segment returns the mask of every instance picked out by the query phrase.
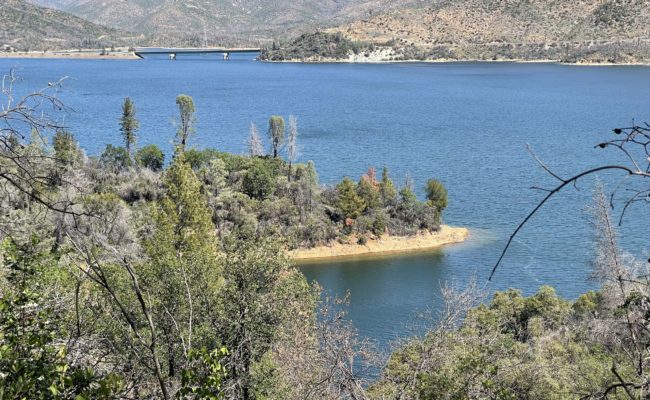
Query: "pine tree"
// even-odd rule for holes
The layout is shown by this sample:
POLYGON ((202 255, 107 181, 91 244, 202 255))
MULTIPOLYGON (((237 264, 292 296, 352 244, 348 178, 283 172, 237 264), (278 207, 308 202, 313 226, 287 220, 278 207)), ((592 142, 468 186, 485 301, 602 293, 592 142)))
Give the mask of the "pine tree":
POLYGON ((441 224, 441 219, 442 211, 447 207, 448 203, 448 194, 446 189, 443 184, 439 181, 435 179, 431 179, 427 181, 426 190, 428 202, 428 205, 434 209, 434 219, 437 224, 441 224))
POLYGON ((385 165, 382 172, 382 179, 380 183, 380 191, 382 199, 384 205, 388 205, 394 202, 397 192, 393 182, 389 176, 388 168, 385 165))
POLYGON ((372 174, 362 176, 359 182, 357 189, 359 196, 363 199, 365 204, 368 209, 375 209, 380 207, 381 203, 380 192, 379 192, 377 183, 372 176, 372 174))
POLYGON ((314 193, 318 186, 318 176, 315 167, 314 162, 310 160, 307 164, 306 173, 306 179, 308 187, 309 199, 309 207, 311 213, 313 210, 313 201, 314 193))
POLYGON ((211 330, 211 324, 217 317, 218 292, 223 283, 216 247, 216 236, 211 213, 201 189, 201 184, 181 152, 174 159, 163 179, 167 194, 154 212, 154 235, 144 243, 150 261, 142 269, 143 282, 148 293, 152 294, 151 306, 162 340, 160 352, 166 356, 168 377, 172 378, 188 365, 188 350, 212 345, 210 336, 196 333, 211 330))
POLYGON ((364 201, 357 193, 355 185, 353 181, 346 176, 337 186, 338 197, 336 205, 341 211, 346 219, 355 219, 359 217, 366 207, 366 203, 364 201))
POLYGON ((128 96, 124 101, 122 108, 122 116, 120 120, 120 129, 125 143, 125 147, 130 157, 133 158, 133 151, 137 142, 136 130, 137 131, 139 127, 139 123, 136 117, 136 111, 135 106, 131 99, 128 96))

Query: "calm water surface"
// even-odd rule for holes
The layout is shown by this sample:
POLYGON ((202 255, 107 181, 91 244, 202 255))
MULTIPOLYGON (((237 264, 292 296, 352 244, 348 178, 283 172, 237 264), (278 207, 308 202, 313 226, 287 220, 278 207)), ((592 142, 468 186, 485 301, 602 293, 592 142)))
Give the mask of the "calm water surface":
MULTIPOLYGON (((526 153, 527 142, 553 169, 565 174, 605 161, 617 161, 620 157, 593 148, 612 128, 650 119, 650 67, 578 67, 542 64, 466 63, 439 64, 333 65, 267 64, 252 62, 248 56, 238 56, 229 63, 200 57, 172 62, 163 59, 138 61, 50 60, 0 60, 0 70, 16 67, 23 78, 22 91, 36 88, 68 75, 61 97, 74 111, 65 120, 89 154, 98 154, 107 143, 121 143, 117 123, 123 98, 130 95, 136 103, 140 125, 140 144, 157 143, 170 155, 176 94, 185 93, 193 96, 197 105, 198 127, 194 145, 244 154, 249 124, 254 121, 263 132, 269 114, 296 115, 300 124, 301 161, 314 160, 323 183, 333 183, 346 175, 357 177, 370 166, 388 166, 399 183, 408 172, 420 188, 430 176, 442 180, 450 191, 450 205, 445 216, 446 223, 471 227, 471 240, 427 254, 304 265, 305 274, 336 294, 352 291, 350 316, 362 333, 385 344, 396 337, 410 335, 418 314, 439 304, 440 286, 449 281, 465 282, 476 274, 482 283, 503 247, 509 233, 543 194, 529 190, 529 186, 553 183, 526 153)), ((562 295, 572 298, 595 286, 588 278, 592 236, 585 210, 590 200, 594 180, 586 180, 553 201, 523 231, 488 289, 518 288, 529 295, 545 284, 554 285, 562 295)), ((641 233, 649 220, 649 211, 641 207, 629 213, 621 236, 626 248, 640 257, 647 257, 648 249, 641 233)), ((601 178, 611 185, 615 176, 605 175, 601 178)))

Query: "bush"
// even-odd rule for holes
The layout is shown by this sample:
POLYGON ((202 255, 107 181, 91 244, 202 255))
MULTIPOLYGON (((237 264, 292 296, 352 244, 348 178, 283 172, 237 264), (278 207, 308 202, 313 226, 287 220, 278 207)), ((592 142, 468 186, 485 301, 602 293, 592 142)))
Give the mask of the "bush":
POLYGON ((132 163, 130 156, 128 152, 124 147, 118 146, 113 146, 109 143, 100 157, 100 164, 105 168, 111 169, 115 172, 123 171, 131 167, 132 163))
POLYGON ((136 152, 136 159, 139 165, 146 168, 150 169, 153 171, 159 171, 163 169, 165 155, 159 147, 154 144, 149 145, 145 146, 136 152))
POLYGON ((254 163, 245 174, 243 181, 243 189, 246 194, 252 198, 260 200, 266 199, 274 192, 275 186, 275 180, 271 170, 269 170, 263 163, 254 163))
POLYGON ((197 170, 207 165, 210 161, 214 159, 219 158, 219 152, 213 149, 198 150, 194 149, 189 149, 184 152, 186 161, 189 163, 193 170, 197 170))
POLYGON ((372 233, 378 237, 380 237, 385 233, 387 225, 387 216, 382 212, 380 212, 375 215, 372 226, 372 233))

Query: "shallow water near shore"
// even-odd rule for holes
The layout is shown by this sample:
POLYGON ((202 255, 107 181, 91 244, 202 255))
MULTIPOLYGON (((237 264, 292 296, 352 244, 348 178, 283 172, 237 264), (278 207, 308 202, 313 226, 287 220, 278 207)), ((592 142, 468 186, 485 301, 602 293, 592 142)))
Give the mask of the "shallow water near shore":
MULTIPOLYGON (((372 165, 379 169, 386 164, 398 185, 409 172, 421 197, 425 180, 435 176, 447 186, 451 202, 444 218, 448 225, 470 227, 472 234, 467 242, 419 254, 312 263, 301 267, 305 275, 336 295, 351 291, 350 316, 361 333, 384 344, 414 332, 409 328, 417 325, 417 315, 440 304, 440 286, 451 280, 463 284, 474 275, 483 283, 513 229, 544 194, 528 189, 534 185, 548 186, 554 183, 525 150, 527 142, 556 171, 563 175, 602 163, 623 161, 614 151, 592 148, 609 137, 610 128, 650 120, 650 68, 630 66, 600 67, 508 63, 322 64, 258 63, 245 56, 234 56, 230 63, 207 57, 192 57, 174 62, 163 59, 136 61, 85 60, 0 59, 0 71, 16 67, 23 81, 19 89, 26 92, 68 75, 61 98, 72 110, 64 120, 89 154, 98 154, 107 143, 119 144, 118 118, 123 97, 133 97, 140 121, 140 144, 157 143, 170 155, 176 111, 175 96, 181 92, 193 96, 197 105, 197 134, 193 145, 244 154, 249 123, 254 121, 263 132, 269 114, 296 115, 299 123, 302 161, 314 160, 322 183, 333 184, 346 175, 356 178, 372 165)), ((555 286, 561 295, 572 298, 597 285, 589 279, 591 232, 585 210, 590 201, 594 179, 585 179, 575 189, 567 188, 535 217, 517 239, 487 290, 517 288, 529 295, 545 284, 555 286)), ((648 248, 643 234, 650 215, 646 206, 636 206, 625 216, 621 244, 639 257, 647 258, 648 248)), ((618 175, 606 173, 600 177, 611 189, 618 175)))

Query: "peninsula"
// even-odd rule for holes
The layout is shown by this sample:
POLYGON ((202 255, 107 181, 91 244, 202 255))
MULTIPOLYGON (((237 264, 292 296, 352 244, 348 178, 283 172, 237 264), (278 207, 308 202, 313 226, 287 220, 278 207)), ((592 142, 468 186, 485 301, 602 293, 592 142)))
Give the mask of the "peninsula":
POLYGON ((347 243, 333 242, 332 244, 310 248, 297 249, 289 252, 290 257, 295 261, 300 262, 333 259, 340 259, 371 255, 382 255, 411 253, 428 251, 446 245, 464 242, 469 236, 471 232, 467 228, 442 225, 438 232, 421 232, 413 236, 393 236, 387 235, 374 239, 369 239, 364 245, 352 240, 347 243))

